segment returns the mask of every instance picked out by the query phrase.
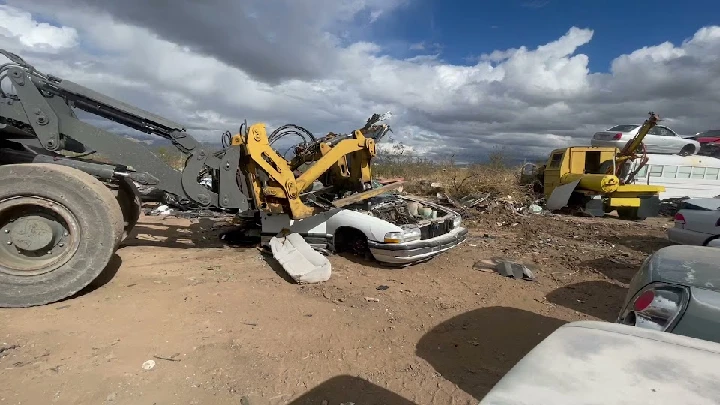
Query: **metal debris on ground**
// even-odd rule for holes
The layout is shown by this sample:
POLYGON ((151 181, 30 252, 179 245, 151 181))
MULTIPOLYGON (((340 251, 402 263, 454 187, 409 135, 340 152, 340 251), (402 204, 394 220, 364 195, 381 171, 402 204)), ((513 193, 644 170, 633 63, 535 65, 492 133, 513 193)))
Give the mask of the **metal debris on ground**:
POLYGON ((16 349, 20 347, 19 345, 11 345, 7 346, 4 346, 0 347, 0 358, 1 358, 8 355, 9 351, 16 349))
POLYGON ((173 213, 173 211, 168 205, 164 204, 162 204, 146 213, 148 214, 146 215, 156 216, 169 215, 173 213))
POLYGON ((202 209, 181 207, 177 208, 170 204, 162 204, 154 208, 147 209, 143 212, 148 216, 170 216, 178 218, 201 218, 199 217, 210 218, 231 217, 234 215, 228 212, 227 212, 202 209))
POLYGON ((539 205, 535 204, 531 204, 527 207, 527 211, 530 213, 535 214, 540 214, 543 212, 543 208, 539 205))
POLYGON ((520 279, 529 281, 533 281, 535 277, 532 271, 525 265, 515 262, 504 260, 491 259, 487 260, 480 260, 473 265, 473 268, 485 272, 496 272, 502 276, 516 279, 520 279))
POLYGON ((153 356, 155 359, 168 361, 175 362, 179 362, 182 360, 176 357, 180 356, 180 353, 176 353, 171 356, 167 357, 161 356, 156 356, 158 355, 153 356))
POLYGON ((471 195, 465 196, 459 199, 458 202, 462 207, 469 208, 474 208, 490 199, 493 196, 489 193, 481 195, 471 195))
POLYGON ((154 360, 148 360, 142 364, 142 368, 145 370, 150 370, 154 368, 156 364, 154 360))
POLYGON ((531 204, 515 199, 511 196, 502 196, 497 193, 492 193, 471 194, 457 199, 451 197, 445 193, 436 193, 437 200, 440 204, 454 208, 459 214, 465 218, 472 218, 481 213, 488 212, 500 212, 523 215, 530 214, 545 214, 548 212, 543 208, 544 200, 540 199, 536 200, 531 204))

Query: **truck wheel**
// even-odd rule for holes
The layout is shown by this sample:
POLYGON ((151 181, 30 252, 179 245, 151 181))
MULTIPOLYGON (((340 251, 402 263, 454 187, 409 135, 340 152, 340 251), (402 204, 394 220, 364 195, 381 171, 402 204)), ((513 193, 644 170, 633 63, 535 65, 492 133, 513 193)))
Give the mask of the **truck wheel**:
POLYGON ((110 188, 120 206, 123 216, 124 228, 122 240, 125 240, 137 223, 141 213, 142 203, 138 189, 130 179, 121 179, 118 183, 109 185, 110 188))
POLYGON ((123 234, 123 217, 119 205, 112 192, 100 181, 88 174, 73 168, 51 164, 16 164, 0 166, 0 307, 26 307, 51 303, 73 295, 91 283, 106 267, 118 246, 123 234))

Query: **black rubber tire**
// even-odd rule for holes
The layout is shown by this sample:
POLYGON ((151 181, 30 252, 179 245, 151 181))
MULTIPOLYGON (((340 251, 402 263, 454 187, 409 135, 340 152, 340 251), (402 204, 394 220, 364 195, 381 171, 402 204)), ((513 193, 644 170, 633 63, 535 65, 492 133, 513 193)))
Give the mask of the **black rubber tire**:
POLYGON ((123 215, 124 229, 123 235, 121 240, 125 240, 137 223, 141 214, 142 204, 139 191, 132 181, 126 178, 118 181, 116 184, 112 184, 110 187, 121 209, 123 215))
POLYGON ((34 275, 12 275, 0 271, 0 307, 27 307, 52 303, 71 296, 84 288, 100 275, 110 261, 120 242, 124 231, 122 211, 114 195, 104 184, 89 174, 73 168, 51 164, 15 164, 0 167, 0 201, 14 196, 37 196, 51 200, 63 206, 73 214, 77 221, 79 232, 78 245, 74 255, 65 263, 44 274, 34 275))
POLYGON ((689 145, 686 145, 680 150, 679 155, 682 156, 688 156, 692 155, 695 151, 695 146, 691 144, 687 144, 689 145))
POLYGON ((337 229, 334 236, 333 246, 333 250, 338 253, 348 253, 370 260, 374 259, 370 251, 367 238, 363 232, 355 228, 344 226, 337 229))

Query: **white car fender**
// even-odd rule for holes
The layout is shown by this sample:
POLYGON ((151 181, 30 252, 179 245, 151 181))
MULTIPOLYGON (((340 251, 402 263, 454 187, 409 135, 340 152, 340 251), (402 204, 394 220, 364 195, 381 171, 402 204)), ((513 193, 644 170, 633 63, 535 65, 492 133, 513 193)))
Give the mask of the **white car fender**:
POLYGON ((391 232, 399 232, 403 231, 400 227, 384 220, 361 212, 345 209, 341 209, 336 213, 329 217, 326 223, 326 231, 328 235, 334 235, 336 231, 339 227, 352 227, 362 232, 370 240, 379 242, 383 242, 386 233, 391 232))

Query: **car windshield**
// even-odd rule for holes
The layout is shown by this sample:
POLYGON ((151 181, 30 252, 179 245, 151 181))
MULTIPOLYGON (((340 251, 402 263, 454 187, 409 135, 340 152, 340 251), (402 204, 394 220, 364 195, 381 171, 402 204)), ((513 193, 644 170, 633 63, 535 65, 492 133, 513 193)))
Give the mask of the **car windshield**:
POLYGON ((608 131, 627 132, 629 132, 633 130, 639 126, 640 125, 618 125, 606 130, 608 131))

